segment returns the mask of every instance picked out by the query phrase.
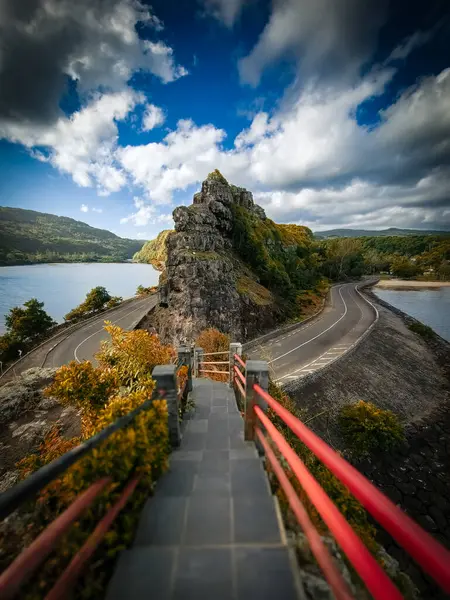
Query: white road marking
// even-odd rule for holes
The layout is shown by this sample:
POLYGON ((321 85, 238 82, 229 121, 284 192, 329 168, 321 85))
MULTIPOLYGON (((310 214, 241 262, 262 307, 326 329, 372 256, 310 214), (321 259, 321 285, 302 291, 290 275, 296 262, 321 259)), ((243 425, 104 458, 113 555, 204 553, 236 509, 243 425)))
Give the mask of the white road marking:
MULTIPOLYGON (((82 345, 88 340, 100 332, 103 331, 104 327, 101 327, 100 329, 96 331, 92 334, 88 336, 78 344, 74 351, 74 357, 77 362, 81 362, 77 356, 77 352, 82 345)), ((139 305, 139 307, 127 313, 127 314, 113 322, 111 323, 115 324, 119 322, 138 310, 142 310, 142 306, 144 302, 143 303, 139 305)))
POLYGON ((346 315, 348 311, 348 307, 341 293, 342 285, 338 290, 343 303, 345 308, 343 315, 335 322, 329 327, 314 337, 289 351, 272 360, 269 364, 271 364, 284 357, 288 355, 318 338, 330 330, 342 320, 346 315))
MULTIPOLYGON (((309 373, 314 372, 323 366, 330 364, 339 358, 358 343, 366 334, 367 330, 365 330, 360 337, 351 344, 341 344, 334 346, 332 350, 327 350, 326 352, 310 363, 292 372, 277 379, 276 382, 281 382, 282 380, 287 378, 292 379, 295 373, 309 373), (329 354, 334 350, 340 350, 341 352, 337 356, 333 357, 325 364, 319 365, 317 369, 307 369, 307 367, 313 366, 320 361, 328 354, 329 354)), ((357 292, 359 296, 373 308, 375 312, 376 318, 375 323, 378 318, 378 309, 370 301, 363 296, 356 285, 353 289, 357 292)), ((358 307, 361 313, 361 316, 357 324, 363 319, 363 312, 361 307, 355 300, 355 303, 358 307)), ((370 329, 374 323, 372 323, 369 328, 370 329)), ((342 295, 340 294, 342 299, 342 295)))

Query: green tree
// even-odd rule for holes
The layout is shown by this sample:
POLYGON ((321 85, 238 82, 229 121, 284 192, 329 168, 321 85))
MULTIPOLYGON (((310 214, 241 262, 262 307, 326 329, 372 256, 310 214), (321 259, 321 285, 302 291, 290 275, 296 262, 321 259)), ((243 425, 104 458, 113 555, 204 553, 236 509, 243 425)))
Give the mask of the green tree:
POLYGON ((412 278, 418 275, 421 271, 417 264, 413 263, 405 257, 397 257, 393 260, 391 268, 392 273, 395 277, 406 278, 412 278))
POLYGON ((11 309, 5 318, 6 327, 11 335, 21 341, 29 341, 44 333, 56 323, 46 312, 43 308, 44 303, 33 298, 24 303, 24 307, 15 307, 11 309))
POLYGON ((87 311, 96 311, 102 309, 105 304, 111 300, 111 296, 105 288, 101 286, 97 286, 90 291, 87 295, 84 303, 83 303, 87 311))

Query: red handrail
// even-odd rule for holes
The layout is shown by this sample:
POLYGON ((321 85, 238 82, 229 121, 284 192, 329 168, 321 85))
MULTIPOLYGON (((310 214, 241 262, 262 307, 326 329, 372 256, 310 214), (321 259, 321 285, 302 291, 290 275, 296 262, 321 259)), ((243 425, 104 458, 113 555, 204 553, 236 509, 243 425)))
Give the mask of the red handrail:
POLYGON ((377 600, 401 600, 402 596, 398 590, 358 537, 352 528, 288 443, 264 413, 258 405, 253 409, 269 435, 285 458, 307 494, 315 506, 322 518, 372 595, 377 600))
POLYGON ((241 381, 245 386, 246 382, 246 381, 244 376, 238 368, 238 367, 235 366, 233 367, 236 375, 241 381))
POLYGON ((235 378, 235 383, 237 388, 238 388, 240 392, 244 399, 246 397, 246 393, 240 382, 236 379, 235 378))
POLYGON ((95 499, 111 481, 111 477, 105 477, 92 484, 87 490, 80 494, 68 508, 54 521, 26 548, 20 554, 13 562, 0 576, 0 595, 3 600, 10 600, 26 582, 52 551, 59 540, 67 531, 80 515, 95 499))
POLYGON ((236 361, 244 368, 246 368, 246 364, 245 363, 242 359, 238 354, 235 354, 234 357, 235 361, 236 361))
POLYGON ((265 437, 258 426, 256 433, 264 449, 266 457, 270 463, 279 482, 285 494, 291 508, 303 530, 308 540, 311 549, 328 582, 333 593, 337 600, 353 600, 353 597, 345 581, 336 566, 328 550, 324 544, 321 537, 315 528, 289 480, 265 437))
POLYGON ((442 546, 411 519, 392 502, 351 465, 334 451, 322 440, 299 420, 283 407, 258 385, 254 385, 254 389, 257 393, 274 411, 299 438, 330 470, 335 475, 394 538, 400 545, 404 547, 422 568, 448 593, 450 592, 450 552, 442 546))
POLYGON ((93 532, 82 547, 74 557, 66 569, 59 578, 53 587, 47 595, 45 600, 63 600, 67 598, 68 592, 74 584, 81 573, 85 565, 103 539, 109 528, 130 497, 133 493, 139 481, 139 477, 137 475, 128 482, 116 504, 112 507, 98 524, 93 532))

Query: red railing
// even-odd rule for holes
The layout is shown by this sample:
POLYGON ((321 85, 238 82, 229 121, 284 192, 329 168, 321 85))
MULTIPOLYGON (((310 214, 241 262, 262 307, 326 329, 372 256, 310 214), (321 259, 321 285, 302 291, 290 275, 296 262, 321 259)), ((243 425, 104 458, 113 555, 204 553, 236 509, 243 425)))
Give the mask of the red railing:
MULTIPOLYGON (((306 512, 276 457, 272 447, 274 446, 285 459, 296 478, 372 595, 376 599, 402 599, 401 594, 363 544, 352 528, 279 431, 262 410, 260 400, 267 404, 290 429, 352 493, 366 509, 440 586, 445 592, 450 593, 450 552, 419 526, 383 494, 359 472, 256 383, 253 387, 253 394, 250 400, 253 410, 244 412, 255 424, 252 439, 257 438, 261 444, 292 510, 309 541, 311 549, 337 599, 352 598, 349 590, 336 568, 306 512)), ((246 395, 240 384, 241 378, 246 379, 235 366, 235 384, 245 399, 246 395)), ((235 355, 235 360, 245 367, 245 363, 235 355)))

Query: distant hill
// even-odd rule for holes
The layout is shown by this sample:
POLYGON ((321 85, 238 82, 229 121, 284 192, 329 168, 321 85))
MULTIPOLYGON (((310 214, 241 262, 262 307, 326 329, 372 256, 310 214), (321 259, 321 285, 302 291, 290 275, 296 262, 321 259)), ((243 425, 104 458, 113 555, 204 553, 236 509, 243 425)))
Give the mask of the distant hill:
POLYGON ((390 228, 383 230, 368 230, 346 229, 336 229, 318 232, 314 232, 314 237, 318 239, 322 239, 336 237, 364 237, 393 236, 420 235, 450 235, 450 231, 426 230, 400 229, 398 228, 390 228))
POLYGON ((162 230, 155 240, 147 241, 143 246, 140 251, 133 256, 133 262, 147 263, 151 264, 158 270, 162 271, 164 269, 167 258, 166 241, 168 237, 174 230, 162 230))
POLYGON ((109 231, 92 227, 85 223, 73 219, 35 211, 16 208, 0 207, 0 265, 7 265, 58 262, 118 262, 127 260, 132 258, 135 252, 139 251, 143 245, 143 241, 122 238, 109 231))

